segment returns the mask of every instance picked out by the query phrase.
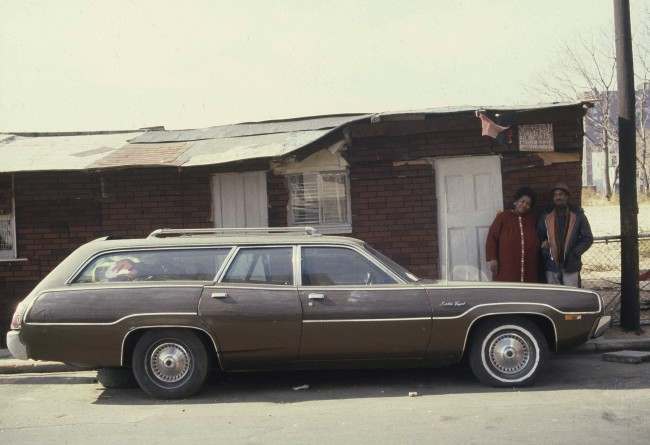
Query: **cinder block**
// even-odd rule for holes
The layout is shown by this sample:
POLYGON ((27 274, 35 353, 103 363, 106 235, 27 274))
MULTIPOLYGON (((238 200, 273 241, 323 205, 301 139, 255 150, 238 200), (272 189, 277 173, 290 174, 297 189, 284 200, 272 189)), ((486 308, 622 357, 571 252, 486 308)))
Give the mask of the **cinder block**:
POLYGON ((609 352, 602 355, 603 360, 613 362, 633 364, 637 364, 641 363, 645 361, 650 361, 650 352, 641 351, 623 350, 625 351, 609 352))

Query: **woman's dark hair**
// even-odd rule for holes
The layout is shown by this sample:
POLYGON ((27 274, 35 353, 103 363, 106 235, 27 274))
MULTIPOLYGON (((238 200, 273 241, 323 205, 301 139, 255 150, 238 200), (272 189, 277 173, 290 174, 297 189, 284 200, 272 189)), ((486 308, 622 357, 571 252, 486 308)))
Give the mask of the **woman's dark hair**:
POLYGON ((536 200, 536 196, 534 191, 529 187, 520 187, 516 192, 514 196, 514 201, 520 200, 519 199, 523 196, 528 196, 531 200, 531 209, 535 204, 536 200))

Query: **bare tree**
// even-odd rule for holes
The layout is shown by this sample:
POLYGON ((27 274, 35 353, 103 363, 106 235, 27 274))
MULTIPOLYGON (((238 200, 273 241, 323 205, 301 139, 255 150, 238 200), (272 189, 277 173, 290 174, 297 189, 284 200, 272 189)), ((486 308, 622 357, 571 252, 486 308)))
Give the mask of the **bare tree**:
POLYGON ((604 152, 604 162, 603 173, 605 185, 605 194, 608 200, 612 195, 612 182, 610 176, 610 168, 613 148, 618 140, 617 129, 613 112, 616 106, 616 69, 613 43, 603 34, 589 40, 579 39, 575 45, 565 44, 561 51, 561 60, 551 72, 541 75, 537 83, 532 89, 547 100, 592 100, 595 106, 586 115, 585 135, 592 147, 596 147, 604 152))
MULTIPOLYGON (((603 172, 605 196, 611 200, 613 184, 617 181, 609 175, 611 169, 617 170, 616 154, 618 141, 617 120, 616 64, 613 33, 609 32, 602 32, 588 39, 578 38, 570 44, 563 45, 559 52, 559 59, 549 71, 540 75, 535 85, 528 88, 546 100, 589 100, 594 102, 594 106, 585 116, 585 136, 591 148, 604 152, 603 172)), ((645 9, 635 40, 635 77, 639 87, 637 91, 637 154, 639 179, 643 189, 650 197, 650 154, 648 149, 650 144, 650 94, 650 9, 645 9)))
POLYGON ((637 83, 641 87, 637 89, 637 123, 636 127, 637 133, 637 160, 639 167, 639 178, 642 185, 642 189, 647 196, 650 197, 650 169, 648 153, 648 146, 650 135, 647 127, 650 126, 650 10, 646 10, 645 17, 645 26, 641 28, 640 36, 635 45, 634 49, 636 57, 635 64, 635 76, 637 83))

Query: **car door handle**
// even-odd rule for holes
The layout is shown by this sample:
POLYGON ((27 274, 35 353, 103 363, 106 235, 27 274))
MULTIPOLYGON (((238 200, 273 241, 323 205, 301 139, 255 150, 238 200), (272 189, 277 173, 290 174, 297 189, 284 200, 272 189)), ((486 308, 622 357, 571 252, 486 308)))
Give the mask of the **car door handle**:
POLYGON ((211 298, 217 299, 221 299, 229 297, 227 296, 229 295, 225 292, 212 292, 211 294, 211 298))
POLYGON ((321 300, 325 299, 325 295, 321 293, 312 293, 308 294, 308 299, 313 300, 321 300))

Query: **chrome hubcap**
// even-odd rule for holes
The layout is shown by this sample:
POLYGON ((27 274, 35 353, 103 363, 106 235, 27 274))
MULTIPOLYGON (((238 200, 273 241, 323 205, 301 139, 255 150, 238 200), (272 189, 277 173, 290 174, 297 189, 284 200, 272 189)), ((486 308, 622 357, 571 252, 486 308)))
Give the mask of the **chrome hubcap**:
POLYGON ((490 363, 495 369, 504 374, 516 374, 525 368, 530 361, 531 357, 529 345, 523 337, 515 333, 505 333, 495 337, 488 346, 488 352, 490 363))
POLYGON ((176 383, 186 377, 189 372, 191 364, 191 357, 183 346, 176 343, 162 343, 155 348, 151 354, 150 363, 150 367, 154 377, 163 382, 168 383, 176 383))

